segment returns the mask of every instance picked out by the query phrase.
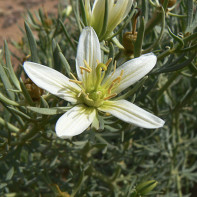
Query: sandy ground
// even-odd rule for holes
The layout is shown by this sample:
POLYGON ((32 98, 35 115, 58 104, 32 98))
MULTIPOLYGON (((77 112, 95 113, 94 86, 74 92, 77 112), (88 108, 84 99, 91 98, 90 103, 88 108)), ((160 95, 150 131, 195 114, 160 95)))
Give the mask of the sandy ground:
MULTIPOLYGON (((19 28, 20 27, 24 29, 24 21, 27 10, 30 10, 32 13, 40 8, 44 8, 49 14, 54 13, 52 14, 57 14, 57 6, 59 2, 59 0, 0 0, 0 50, 3 46, 3 42, 5 39, 10 43, 11 40, 20 41, 22 34, 22 33, 19 28)), ((11 44, 9 44, 9 47, 12 52, 14 52, 14 46, 13 48, 11 44)))

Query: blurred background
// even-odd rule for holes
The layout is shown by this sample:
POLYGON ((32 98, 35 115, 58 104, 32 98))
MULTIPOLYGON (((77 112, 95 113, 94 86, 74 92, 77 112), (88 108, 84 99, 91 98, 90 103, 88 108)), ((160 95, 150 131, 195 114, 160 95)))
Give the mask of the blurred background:
POLYGON ((0 0, 0 46, 1 50, 3 47, 3 43, 5 39, 7 40, 9 45, 9 49, 14 53, 14 52, 18 53, 16 49, 16 48, 11 45, 11 41, 13 41, 20 42, 21 40, 22 35, 22 31, 24 28, 24 18, 27 12, 27 10, 29 10, 33 13, 39 9, 42 8, 49 15, 56 15, 57 13, 59 0, 7 0, 0 0))

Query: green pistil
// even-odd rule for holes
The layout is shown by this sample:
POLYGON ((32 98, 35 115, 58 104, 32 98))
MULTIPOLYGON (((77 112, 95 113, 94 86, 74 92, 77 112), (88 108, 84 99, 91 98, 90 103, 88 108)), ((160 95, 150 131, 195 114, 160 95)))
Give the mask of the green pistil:
POLYGON ((107 70, 107 66, 105 64, 101 63, 99 63, 96 68, 96 72, 97 80, 95 86, 95 90, 96 92, 99 88, 101 83, 106 70, 107 70), (104 72, 102 77, 102 69, 104 72))

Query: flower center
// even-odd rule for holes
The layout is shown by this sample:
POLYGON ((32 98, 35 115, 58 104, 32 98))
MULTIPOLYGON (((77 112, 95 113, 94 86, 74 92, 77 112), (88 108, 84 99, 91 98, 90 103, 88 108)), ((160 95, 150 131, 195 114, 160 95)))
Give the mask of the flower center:
POLYGON ((103 100, 104 94, 104 92, 100 90, 95 91, 94 89, 93 91, 89 92, 84 92, 82 91, 79 97, 79 100, 83 103, 89 106, 96 107, 98 107, 103 104, 104 98, 103 100))
MULTIPOLYGON (((118 86, 122 78, 123 74, 123 69, 121 72, 119 76, 113 80, 111 80, 111 78, 114 74, 116 70, 116 63, 115 61, 114 68, 114 72, 109 76, 107 80, 103 83, 103 80, 105 76, 105 72, 107 71, 108 66, 112 60, 112 58, 110 58, 105 64, 98 61, 97 62, 97 66, 95 70, 96 74, 95 78, 95 82, 94 86, 90 86, 86 84, 90 82, 83 80, 82 81, 78 81, 75 76, 71 73, 71 76, 74 78, 70 81, 77 84, 81 87, 81 91, 78 95, 78 101, 79 103, 83 103, 89 106, 94 107, 98 107, 102 105, 104 101, 112 98, 116 96, 118 94, 114 93, 113 89, 118 86)), ((85 67, 80 66, 81 71, 81 74, 85 74, 87 75, 92 74, 92 70, 91 68, 86 61, 85 59, 84 61, 85 67)))

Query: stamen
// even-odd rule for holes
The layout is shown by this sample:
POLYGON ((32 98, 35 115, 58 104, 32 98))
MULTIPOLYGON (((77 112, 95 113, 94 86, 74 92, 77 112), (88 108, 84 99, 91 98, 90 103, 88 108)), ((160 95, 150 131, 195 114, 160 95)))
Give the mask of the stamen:
POLYGON ((70 75, 74 78, 73 79, 77 81, 77 79, 70 71, 70 75))
POLYGON ((87 71, 89 74, 91 72, 91 68, 89 69, 90 68, 80 67, 81 71, 81 74, 83 74, 83 70, 87 71))
POLYGON ((112 114, 108 113, 105 113, 106 116, 110 116, 112 114))
POLYGON ((84 60, 84 63, 87 68, 91 71, 91 69, 86 60, 84 60))
MULTIPOLYGON (((115 79, 114 79, 108 89, 108 94, 111 94, 112 89, 117 81, 118 83, 119 84, 122 78, 124 71, 125 70, 121 70, 120 76, 119 76, 115 79)), ((116 83, 116 85, 117 85, 117 84, 116 83)))
POLYGON ((114 83, 118 81, 118 83, 120 83, 121 77, 122 76, 118 76, 117 78, 112 81, 113 83, 114 81, 114 83))
POLYGON ((79 98, 81 96, 82 92, 81 90, 77 96, 79 98))
POLYGON ((71 79, 68 81, 73 82, 77 84, 82 84, 82 81, 74 80, 71 79))
POLYGON ((114 79, 112 83, 114 82, 114 84, 117 80, 119 84, 121 80, 124 72, 124 70, 121 70, 120 76, 119 76, 115 79, 114 79))
POLYGON ((121 70, 121 72, 120 76, 122 77, 124 72, 124 70, 121 70))
POLYGON ((111 94, 111 91, 114 85, 114 82, 112 82, 112 83, 108 89, 108 94, 111 94))
POLYGON ((113 76, 116 70, 117 61, 115 61, 114 64, 114 70, 112 74, 110 75, 113 76))
POLYGON ((97 65, 100 64, 99 60, 97 58, 96 63, 97 61, 97 65))
POLYGON ((112 58, 109 58, 109 59, 106 63, 105 65, 108 67, 112 60, 112 58))
POLYGON ((116 92, 115 94, 113 94, 109 96, 104 98, 104 100, 107 100, 112 98, 118 95, 117 94, 116 92))

